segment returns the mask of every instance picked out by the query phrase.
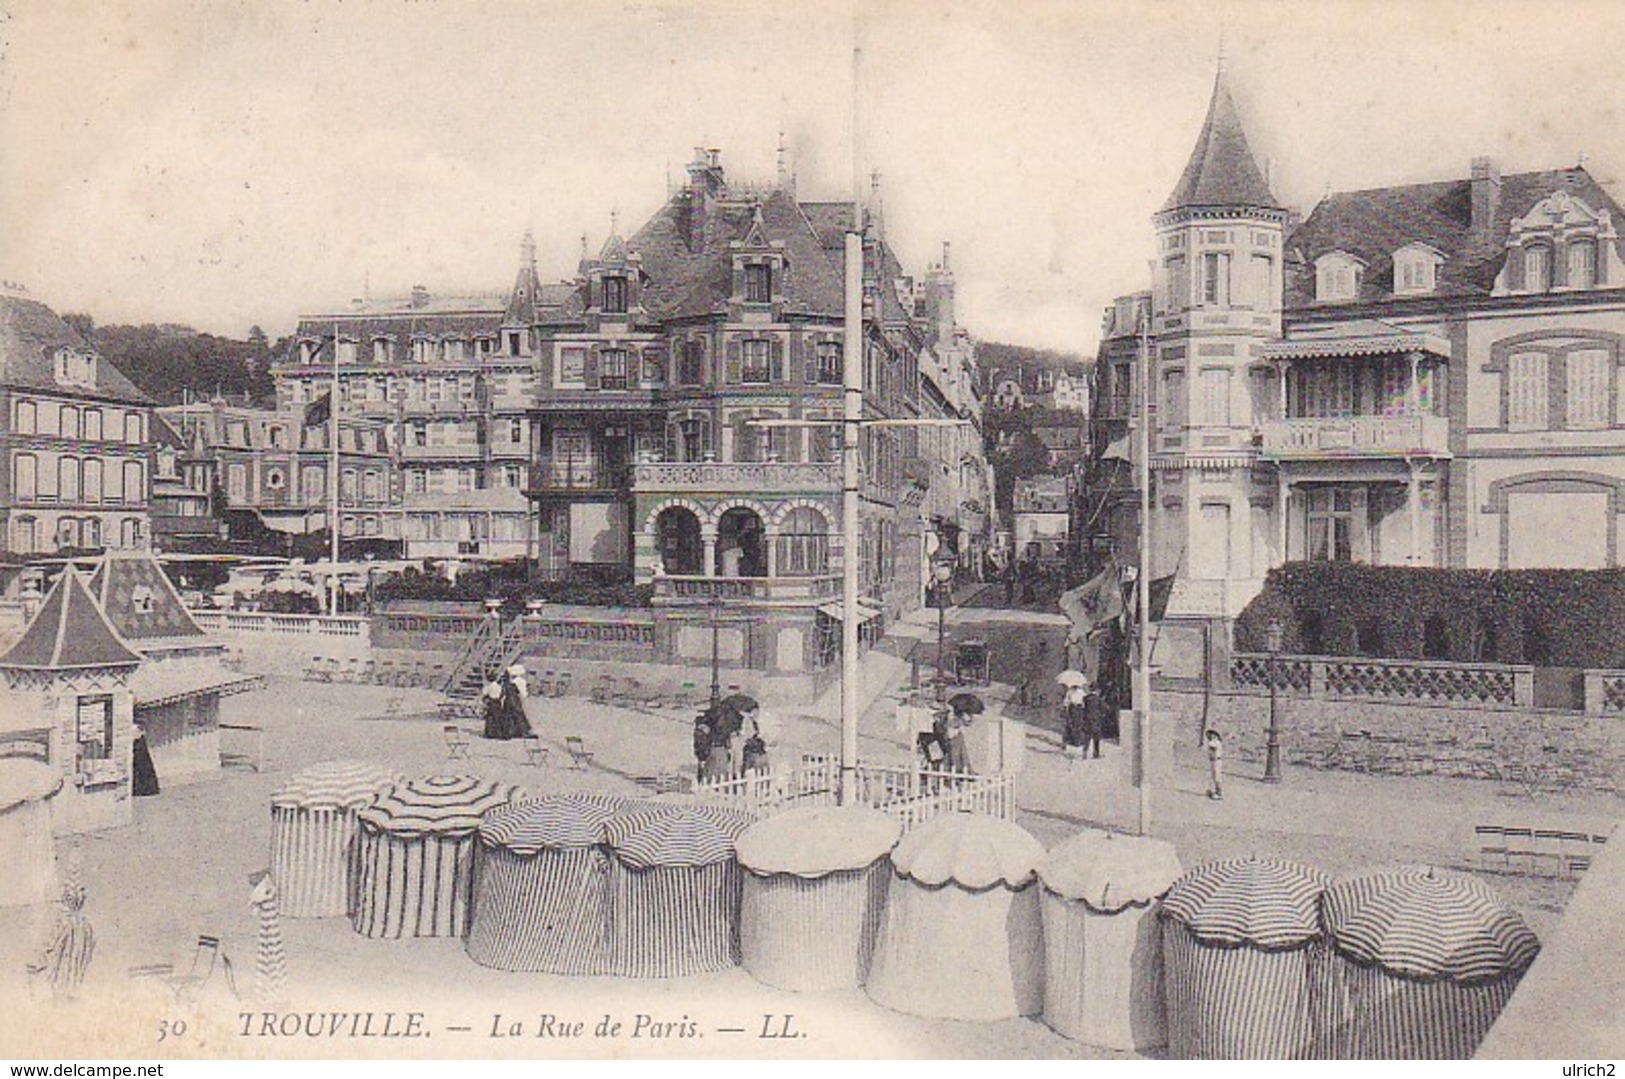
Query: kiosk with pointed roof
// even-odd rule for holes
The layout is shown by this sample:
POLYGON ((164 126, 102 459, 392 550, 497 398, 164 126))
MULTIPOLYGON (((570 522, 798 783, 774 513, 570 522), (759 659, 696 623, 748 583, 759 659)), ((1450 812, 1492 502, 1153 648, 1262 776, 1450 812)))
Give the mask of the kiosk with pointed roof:
POLYGON ((21 750, 60 769, 64 779, 64 789, 54 803, 53 831, 62 835, 123 825, 131 822, 131 756, 135 731, 132 680, 143 659, 122 640, 71 564, 60 576, 19 640, 0 657, 0 677, 4 678, 9 698, 0 713, 0 740, 9 756, 21 750))

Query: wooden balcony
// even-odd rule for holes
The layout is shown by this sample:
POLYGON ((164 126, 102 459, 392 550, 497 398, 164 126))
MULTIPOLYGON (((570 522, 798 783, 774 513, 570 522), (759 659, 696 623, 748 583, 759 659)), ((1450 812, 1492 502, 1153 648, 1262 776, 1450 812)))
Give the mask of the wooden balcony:
POLYGON ((612 465, 590 460, 543 460, 530 466, 527 490, 531 493, 593 493, 626 491, 632 471, 624 465, 612 465))
POLYGON ((1448 440, 1449 426, 1446 417, 1427 415, 1398 415, 1394 416, 1359 416, 1316 418, 1296 418, 1266 423, 1262 428, 1262 453, 1266 458, 1283 459, 1426 456, 1450 457, 1448 440))

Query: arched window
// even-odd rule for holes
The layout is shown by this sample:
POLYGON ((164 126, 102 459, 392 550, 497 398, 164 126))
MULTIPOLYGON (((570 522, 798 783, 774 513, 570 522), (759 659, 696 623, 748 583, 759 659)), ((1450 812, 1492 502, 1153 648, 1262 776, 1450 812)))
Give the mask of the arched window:
POLYGON ((143 463, 128 460, 123 466, 124 494, 125 500, 137 502, 145 500, 146 492, 143 463))
POLYGON ((81 537, 81 543, 86 548, 98 548, 103 546, 103 542, 100 519, 94 518, 87 518, 82 522, 81 537))
POLYGON ((718 575, 726 577, 766 577, 764 533, 761 518, 751 509, 736 506, 723 514, 718 526, 716 571, 718 575))
POLYGON ((61 437, 75 439, 80 438, 80 413, 77 407, 69 405, 64 405, 61 410, 60 429, 61 437))
POLYGON ((823 575, 829 572, 829 530, 825 517, 816 509, 804 506, 793 509, 784 519, 777 535, 776 575, 788 577, 823 575))
POLYGON ((73 518, 62 518, 58 520, 57 535, 57 549, 69 549, 78 547, 80 536, 78 521, 73 518))
POLYGON ((1524 290, 1535 292, 1547 291, 1551 285, 1551 249, 1543 244, 1533 244, 1524 249, 1524 290))
POLYGON ((103 498, 103 464, 100 459, 92 458, 83 461, 82 478, 82 493, 84 501, 88 503, 100 502, 103 498))
POLYGON ((20 434, 35 434, 37 423, 37 410, 34 401, 23 400, 17 403, 16 431, 20 434))
POLYGON ((704 559, 703 542, 700 524, 695 514, 686 507, 672 506, 661 511, 655 521, 656 543, 663 572, 669 575, 697 576, 703 573, 704 559))
POLYGON ((140 414, 132 411, 127 413, 125 419, 125 442, 132 444, 141 444, 144 440, 142 423, 140 414))
POLYGON ((13 497, 20 501, 29 501, 37 497, 37 458, 31 454, 17 454, 13 460, 13 497))
POLYGON ((58 461, 58 486, 59 498, 65 502, 76 502, 80 496, 80 463, 77 458, 65 457, 58 461))
POLYGON ((1597 246, 1593 241, 1583 240, 1570 243, 1567 247, 1566 284, 1573 288, 1593 288, 1596 282, 1597 246))

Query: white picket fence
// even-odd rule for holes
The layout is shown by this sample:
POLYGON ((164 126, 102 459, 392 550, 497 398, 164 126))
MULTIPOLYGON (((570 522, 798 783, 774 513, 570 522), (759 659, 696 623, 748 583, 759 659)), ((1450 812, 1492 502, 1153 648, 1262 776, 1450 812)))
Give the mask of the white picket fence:
MULTIPOLYGON (((854 801, 898 817, 906 830, 948 812, 975 812, 1012 820, 1016 812, 1013 774, 974 775, 859 762, 856 772, 854 801)), ((840 760, 828 756, 804 755, 794 766, 757 771, 738 778, 697 784, 692 792, 703 800, 762 817, 796 807, 838 804, 840 780, 840 760)))

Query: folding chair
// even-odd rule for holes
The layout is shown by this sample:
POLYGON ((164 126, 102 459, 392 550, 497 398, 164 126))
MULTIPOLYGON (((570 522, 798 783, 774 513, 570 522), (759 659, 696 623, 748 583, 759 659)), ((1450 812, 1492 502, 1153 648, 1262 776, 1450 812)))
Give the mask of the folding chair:
POLYGON ((191 966, 185 975, 174 975, 167 980, 177 999, 183 1003, 194 1003, 212 977, 217 965, 221 967, 232 995, 237 996, 234 975, 230 961, 221 950, 219 938, 211 935, 199 935, 191 966))
POLYGON ((1509 869, 1514 872, 1526 873, 1534 871, 1535 855, 1533 840, 1533 829, 1524 827, 1506 827, 1504 831, 1508 847, 1507 858, 1509 869))
POLYGON ((1475 829, 1475 837, 1479 845, 1476 857, 1480 868, 1497 872, 1504 872, 1509 869, 1508 850, 1505 829, 1497 825, 1477 825, 1475 829))
POLYGON ((592 766, 594 754, 585 749, 583 739, 576 735, 569 735, 564 740, 565 747, 571 758, 571 767, 576 770, 586 770, 592 766))
POLYGON ((373 672, 373 679, 376 684, 384 686, 391 686, 395 684, 396 672, 396 665, 394 660, 384 660, 376 662, 373 672))
POLYGON ((600 676, 598 684, 594 686, 589 695, 590 702, 597 704, 610 704, 615 693, 615 679, 613 675, 607 673, 600 676))
POLYGON ((1543 829, 1535 829, 1533 833, 1532 852, 1536 874, 1544 876, 1565 876, 1565 833, 1559 830, 1543 829))
POLYGON ((521 742, 525 755, 524 764, 534 767, 540 767, 547 762, 549 749, 535 733, 523 737, 521 742))
POLYGON ((370 660, 361 661, 356 671, 355 678, 356 683, 369 684, 374 683, 376 672, 376 661, 370 660))
POLYGON ((553 697, 560 698, 567 696, 572 683, 573 674, 568 671, 560 671, 554 687, 553 697))
POLYGON ((469 759, 470 736, 466 731, 454 724, 445 724, 442 729, 447 748, 448 760, 469 759))

